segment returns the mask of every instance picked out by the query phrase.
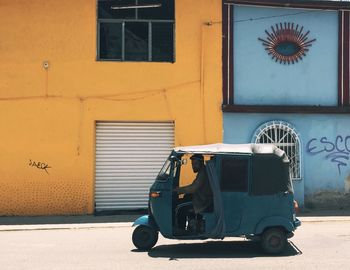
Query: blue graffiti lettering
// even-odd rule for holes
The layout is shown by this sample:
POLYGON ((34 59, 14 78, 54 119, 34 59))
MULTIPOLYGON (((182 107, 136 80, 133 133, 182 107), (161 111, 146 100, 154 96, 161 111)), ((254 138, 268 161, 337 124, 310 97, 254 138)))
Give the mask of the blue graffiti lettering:
POLYGON ((327 137, 322 137, 320 140, 321 143, 324 144, 324 148, 326 152, 330 152, 334 151, 335 147, 336 147, 333 143, 328 141, 327 137), (328 145, 331 148, 327 148, 328 145))
POLYGON ((339 149, 339 147, 342 143, 344 141, 342 137, 343 136, 339 136, 339 134, 336 138, 336 143, 335 143, 337 151, 340 152, 345 152, 345 149, 339 149), (340 144, 339 142, 340 140, 340 144))
POLYGON ((350 143, 348 143, 348 140, 350 140, 350 136, 346 136, 345 141, 345 147, 348 153, 349 151, 350 153, 349 145, 350 147, 350 143))
POLYGON ((332 163, 336 163, 339 175, 341 174, 341 169, 347 166, 350 158, 350 136, 345 137, 338 135, 334 141, 329 140, 327 137, 323 137, 318 140, 317 138, 313 138, 307 142, 306 147, 306 152, 311 155, 318 155, 322 153, 326 153, 328 154, 324 157, 332 163))
POLYGON ((347 166, 347 163, 341 159, 345 159, 347 162, 349 159, 349 153, 345 153, 333 152, 335 153, 331 153, 325 157, 327 158, 325 159, 331 159, 332 164, 333 163, 337 163, 338 171, 340 175, 341 173, 341 168, 342 166, 345 167, 347 166))
POLYGON ((318 148, 316 147, 318 146, 313 146, 311 147, 312 142, 317 142, 317 139, 315 138, 311 139, 306 145, 306 151, 310 154, 315 154, 313 155, 323 152, 323 150, 313 151, 318 148))

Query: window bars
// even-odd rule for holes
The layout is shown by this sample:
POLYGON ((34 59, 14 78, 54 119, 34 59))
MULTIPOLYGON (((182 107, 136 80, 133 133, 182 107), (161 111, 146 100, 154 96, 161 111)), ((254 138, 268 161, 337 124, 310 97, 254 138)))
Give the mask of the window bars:
POLYGON ((301 179, 301 175, 300 140, 298 135, 293 127, 289 124, 283 121, 273 121, 266 123, 259 127, 254 136, 253 141, 255 143, 269 144, 273 144, 284 151, 288 157, 290 161, 290 172, 292 179, 301 179))

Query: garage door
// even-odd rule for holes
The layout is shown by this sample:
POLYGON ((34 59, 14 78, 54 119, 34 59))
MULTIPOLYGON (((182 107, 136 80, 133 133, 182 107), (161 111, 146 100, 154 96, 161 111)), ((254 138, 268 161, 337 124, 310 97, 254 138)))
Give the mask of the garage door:
POLYGON ((162 166, 174 146, 174 123, 168 123, 109 122, 97 122, 96 127, 96 157, 95 180, 95 211, 116 210, 129 210, 147 208, 149 189, 162 166))

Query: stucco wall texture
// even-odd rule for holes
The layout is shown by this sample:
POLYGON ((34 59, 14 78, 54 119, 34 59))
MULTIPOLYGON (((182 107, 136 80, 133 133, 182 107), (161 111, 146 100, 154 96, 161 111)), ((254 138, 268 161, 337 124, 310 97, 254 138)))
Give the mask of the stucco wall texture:
POLYGON ((24 179, 4 179, 1 184, 1 215, 8 215, 9 213, 13 213, 24 216, 31 215, 44 215, 48 214, 48 209, 50 214, 55 215, 63 214, 76 215, 88 212, 89 202, 89 191, 85 181, 72 179, 68 181, 65 179, 58 179, 42 180, 34 179, 30 180, 24 179))
POLYGON ((222 141, 222 115, 220 109, 222 99, 221 50, 221 1, 207 0, 199 1, 194 6, 190 0, 176 0, 176 63, 106 62, 96 61, 96 0, 59 1, 47 0, 15 1, 0 1, 0 31, 4 37, 0 43, 0 154, 0 215, 36 215, 85 214, 94 212, 95 121, 173 121, 175 125, 175 146, 218 142, 222 141), (49 62, 49 68, 44 68, 44 62, 49 62), (206 25, 208 21, 214 22, 210 26, 206 25))
MULTIPOLYGON (((338 80, 338 12, 334 11, 278 8, 271 8, 235 6, 234 11, 234 67, 234 96, 235 104, 244 105, 296 105, 337 106, 338 80), (265 30, 272 31, 270 27, 283 22, 292 23, 309 32, 310 39, 315 39, 305 57, 296 64, 281 64, 271 59, 258 37, 266 37, 265 30), (248 18, 258 18, 252 21, 248 18)), ((295 196, 301 206, 314 207, 341 208, 348 207, 350 201, 348 180, 350 176, 349 160, 350 142, 350 134, 349 130, 350 118, 346 115, 316 114, 291 114, 224 113, 224 143, 243 143, 252 141, 256 131, 261 125, 273 121, 281 121, 290 124, 298 135, 300 142, 300 166, 301 178, 293 181, 295 196)))
POLYGON ((350 171, 348 159, 349 152, 346 148, 350 149, 350 144, 349 127, 350 121, 347 116, 341 115, 327 115, 299 114, 295 115, 291 114, 252 114, 247 115, 242 113, 238 114, 228 114, 224 113, 224 125, 225 129, 224 138, 224 143, 244 143, 253 139, 257 128, 264 123, 276 120, 281 120, 291 124, 295 129, 298 134, 301 143, 300 151, 301 179, 294 181, 294 186, 296 198, 303 206, 305 197, 305 204, 309 204, 315 207, 330 207, 330 205, 345 205, 349 203, 349 185, 350 171), (329 146, 335 145, 333 149, 329 146), (340 196, 341 193, 346 196, 340 196))
POLYGON ((235 88, 234 99, 236 104, 245 105, 308 105, 337 106, 338 68, 338 11, 309 10, 305 9, 270 8, 235 6, 234 11, 234 67, 235 88), (266 38, 266 31, 272 31, 270 27, 286 23, 292 23, 299 28, 303 27, 303 35, 309 31, 308 40, 316 39, 302 60, 294 64, 284 64, 276 63, 266 51, 259 38, 266 38), (256 20, 253 18, 262 18, 256 20))

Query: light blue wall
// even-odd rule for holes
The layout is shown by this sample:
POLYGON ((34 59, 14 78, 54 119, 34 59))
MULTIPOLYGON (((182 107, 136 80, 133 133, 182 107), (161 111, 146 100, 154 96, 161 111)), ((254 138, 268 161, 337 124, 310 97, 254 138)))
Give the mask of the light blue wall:
POLYGON ((236 104, 255 105, 322 105, 333 106, 337 105, 338 41, 338 13, 334 11, 321 11, 293 9, 265 8, 234 6, 234 98, 236 104), (297 63, 288 65, 277 63, 266 53, 265 48, 257 38, 266 38, 265 30, 271 30, 271 26, 281 22, 293 22, 302 26, 306 30, 310 30, 309 39, 316 38, 305 58, 297 63), (248 20, 252 18, 257 20, 248 20))
POLYGON ((277 120, 281 120, 289 123, 294 126, 297 132, 300 136, 301 144, 301 153, 302 181, 294 181, 295 192, 300 202, 303 202, 303 193, 305 190, 305 195, 310 195, 322 191, 344 191, 344 187, 346 179, 350 174, 350 120, 348 116, 342 115, 308 115, 298 114, 294 115, 288 114, 254 114, 232 113, 224 113, 224 137, 223 141, 226 143, 247 143, 251 142, 257 128, 266 122, 277 120))

